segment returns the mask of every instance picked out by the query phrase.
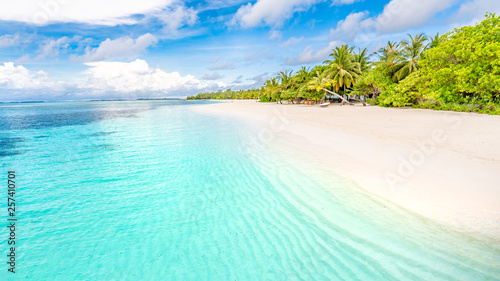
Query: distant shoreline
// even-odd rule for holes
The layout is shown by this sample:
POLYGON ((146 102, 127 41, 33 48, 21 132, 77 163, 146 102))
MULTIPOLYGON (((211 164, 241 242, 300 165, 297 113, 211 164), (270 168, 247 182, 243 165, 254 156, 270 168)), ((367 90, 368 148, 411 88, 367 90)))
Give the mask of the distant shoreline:
POLYGON ((186 99, 178 98, 137 98, 133 99, 103 99, 83 100, 58 100, 48 101, 50 100, 44 101, 9 101, 11 102, 0 101, 0 104, 6 104, 27 103, 40 103, 61 102, 86 102, 107 101, 137 101, 158 100, 184 100, 186 99))

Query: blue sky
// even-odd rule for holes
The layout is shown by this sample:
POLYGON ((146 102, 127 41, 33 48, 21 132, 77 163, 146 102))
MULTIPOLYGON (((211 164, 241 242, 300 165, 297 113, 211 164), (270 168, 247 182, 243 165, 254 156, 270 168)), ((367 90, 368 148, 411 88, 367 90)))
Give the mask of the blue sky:
POLYGON ((230 0, 196 1, 162 0, 24 0, 3 0, 0 12, 0 101, 35 100, 67 100, 112 98, 161 97, 168 96, 181 97, 203 91, 214 91, 227 88, 243 89, 261 86, 264 80, 285 69, 296 70, 302 66, 313 66, 324 61, 334 46, 345 44, 368 49, 370 54, 390 40, 400 40, 411 34, 423 32, 429 35, 448 32, 454 28, 479 22, 487 11, 500 13, 500 0, 386 0, 380 1, 360 0, 262 0, 252 1, 230 0))

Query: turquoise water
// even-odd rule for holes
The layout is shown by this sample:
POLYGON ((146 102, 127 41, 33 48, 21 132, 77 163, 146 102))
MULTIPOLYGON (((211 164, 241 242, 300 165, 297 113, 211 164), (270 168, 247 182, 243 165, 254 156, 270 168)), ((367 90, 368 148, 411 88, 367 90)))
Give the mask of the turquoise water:
POLYGON ((447 230, 426 220, 373 201, 345 179, 336 176, 328 169, 298 153, 279 153, 263 145, 248 145, 248 140, 255 137, 256 131, 239 120, 196 113, 191 110, 198 102, 172 101, 82 102, 0 105, 0 171, 3 176, 1 222, 7 226, 6 187, 7 170, 16 170, 17 182, 16 274, 7 272, 7 229, 2 227, 0 280, 394 280, 498 280, 500 276, 500 246, 447 230))

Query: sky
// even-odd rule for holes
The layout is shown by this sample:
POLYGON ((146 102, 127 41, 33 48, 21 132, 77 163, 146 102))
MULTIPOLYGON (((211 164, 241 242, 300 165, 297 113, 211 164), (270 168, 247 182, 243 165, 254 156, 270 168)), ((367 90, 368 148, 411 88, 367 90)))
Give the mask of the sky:
POLYGON ((234 89, 260 88, 265 80, 284 70, 298 70, 301 66, 312 67, 326 60, 334 47, 346 44, 360 48, 367 48, 369 53, 373 53, 389 41, 399 41, 407 38, 408 34, 425 33, 430 36, 445 33, 462 26, 474 24, 482 20, 487 12, 500 13, 500 0, 303 0, 259 0, 255 1, 225 0, 185 1, 173 0, 2 0, 0 7, 0 101, 61 100, 78 100, 153 97, 183 97, 201 92, 234 89))

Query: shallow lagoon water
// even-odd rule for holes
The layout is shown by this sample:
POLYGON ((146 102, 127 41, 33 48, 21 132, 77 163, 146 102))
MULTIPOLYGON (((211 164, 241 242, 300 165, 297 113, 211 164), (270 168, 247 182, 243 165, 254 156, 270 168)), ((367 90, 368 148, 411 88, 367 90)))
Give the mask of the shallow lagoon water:
MULTIPOLYGON (((286 153, 261 145, 249 145, 248 140, 255 137, 256 131, 239 120, 200 114, 190 110, 202 102, 168 101, 114 101, 0 105, 0 162, 2 171, 15 170, 17 177, 17 265, 15 274, 8 273, 4 261, 0 275, 1 280, 452 280, 496 280, 500 278, 500 253, 498 245, 448 230, 427 220, 375 201, 330 169, 299 153, 286 153)), ((3 239, 1 253, 6 261, 7 240, 3 239)), ((7 216, 2 210, 2 221, 6 223, 7 216)))

